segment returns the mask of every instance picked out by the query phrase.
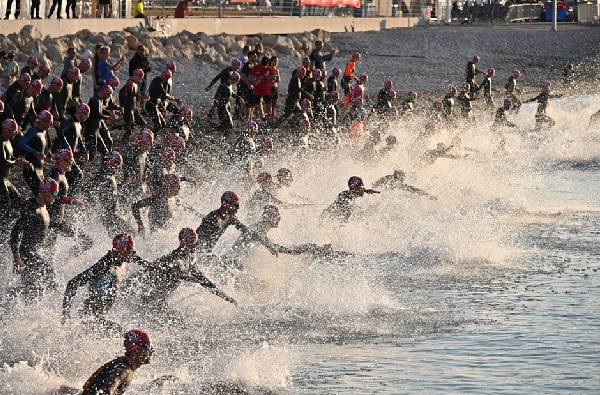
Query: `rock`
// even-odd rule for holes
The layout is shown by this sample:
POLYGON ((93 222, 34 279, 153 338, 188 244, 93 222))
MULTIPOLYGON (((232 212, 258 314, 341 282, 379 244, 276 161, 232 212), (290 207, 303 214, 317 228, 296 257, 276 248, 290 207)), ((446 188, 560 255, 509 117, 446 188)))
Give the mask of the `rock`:
POLYGON ((221 44, 226 48, 228 47, 235 42, 235 37, 230 35, 224 34, 215 37, 215 42, 221 44))
POLYGON ((185 46, 181 51, 181 56, 187 58, 187 59, 191 59, 195 57, 192 47, 188 46, 185 46))
POLYGON ((216 42, 213 47, 217 54, 223 56, 227 55, 227 51, 226 48, 223 44, 216 42))
POLYGON ((294 49, 298 50, 302 49, 302 42, 300 38, 297 37, 299 36, 293 35, 287 37, 291 40, 294 49))
POLYGON ((278 39, 279 37, 278 35, 268 34, 263 35, 263 36, 261 41, 264 46, 271 46, 271 47, 278 43, 278 39))
POLYGON ((206 46, 201 40, 197 40, 194 44, 196 45, 194 46, 201 48, 203 53, 204 51, 205 53, 206 46))
POLYGON ((194 52, 194 56, 199 56, 203 54, 204 52, 204 48, 202 44, 201 46, 201 42, 199 39, 197 42, 193 44, 192 49, 193 54, 194 52))
POLYGON ((116 44, 113 44, 111 47, 111 56, 113 57, 117 57, 119 58, 126 55, 128 50, 125 46, 116 44))
POLYGON ((281 45, 278 44, 274 46, 273 49, 279 53, 283 54, 292 55, 294 50, 293 46, 281 45))
POLYGON ((2 50, 3 50, 7 53, 14 52, 14 53, 18 52, 18 46, 13 43, 9 40, 8 40, 6 36, 0 34, 0 41, 2 44, 2 50))
POLYGON ((330 32, 320 29, 316 29, 311 32, 315 37, 315 40, 312 41, 320 40, 326 42, 324 41, 329 41, 331 36, 330 32))
POLYGON ((174 48, 179 50, 183 48, 182 43, 179 36, 172 36, 167 38, 165 46, 171 46, 174 48))
POLYGON ((154 49, 156 50, 152 51, 148 54, 148 58, 151 59, 161 59, 166 57, 167 56, 163 53, 162 49, 154 49))
POLYGON ((185 46, 189 44, 190 42, 190 41, 189 37, 185 34, 178 34, 178 36, 182 45, 185 46))
POLYGON ((176 54, 180 53, 179 52, 174 46, 170 45, 165 45, 167 46, 163 47, 162 52, 163 52, 165 57, 170 58, 177 56, 176 54))
POLYGON ((223 69, 231 64, 228 62, 227 62, 224 58, 218 58, 220 59, 216 59, 214 63, 220 68, 223 69))
POLYGON ((294 49, 292 52, 292 55, 297 58, 301 58, 302 56, 301 52, 298 52, 300 51, 294 49))
POLYGON ((23 42, 20 35, 16 33, 12 33, 8 35, 8 39, 13 43, 19 48, 23 45, 23 42))
POLYGON ((242 50, 243 50, 244 42, 242 41, 235 41, 227 48, 227 52, 231 54, 232 53, 237 55, 241 54, 242 50))
POLYGON ((108 40, 105 35, 98 34, 93 36, 88 39, 89 42, 98 45, 96 44, 100 44, 104 46, 108 46, 109 43, 108 40))
POLYGON ((261 38, 254 36, 250 36, 252 37, 248 37, 247 41, 247 45, 248 45, 253 49, 255 45, 262 41, 259 39, 261 38))
POLYGON ((188 37, 190 42, 195 42, 201 39, 199 35, 186 30, 185 30, 180 33, 180 34, 184 34, 188 37))
POLYGON ((313 42, 308 39, 307 37, 303 36, 302 41, 302 46, 301 51, 304 52, 309 52, 311 51, 313 46, 313 42))
POLYGON ((303 33, 303 36, 307 38, 311 43, 313 43, 317 40, 313 33, 307 31, 303 33))
POLYGON ((34 40, 36 41, 32 41, 29 45, 31 46, 31 50, 30 54, 39 57, 38 55, 42 55, 45 54, 46 50, 46 46, 40 41, 38 40, 34 40))
POLYGON ((125 46, 127 43, 125 37, 117 36, 112 39, 111 48, 112 46, 112 45, 116 45, 125 46))
POLYGON ((109 36, 114 39, 118 37, 123 38, 126 36, 126 32, 122 31, 112 31, 108 33, 109 36))
POLYGON ((19 52, 30 55, 32 53, 32 49, 30 44, 25 44, 21 46, 19 50, 21 51, 19 52))
POLYGON ((127 35, 129 36, 126 36, 127 47, 131 50, 137 50, 137 48, 139 44, 138 38, 132 35, 127 35))
POLYGON ((210 63, 214 63, 215 59, 212 55, 208 53, 205 53, 199 56, 199 57, 202 61, 210 63))
POLYGON ((92 33, 89 29, 85 29, 76 33, 76 36, 82 40, 84 40, 88 41, 91 37, 95 35, 96 34, 92 33))
POLYGON ((200 36, 200 40, 206 45, 213 45, 215 42, 215 40, 203 32, 199 32, 198 35, 200 36))
POLYGON ((60 47, 58 43, 53 43, 48 45, 46 51, 46 55, 51 61, 55 62, 59 62, 63 60, 64 54, 67 52, 63 52, 60 47))
POLYGON ((19 34, 23 43, 28 43, 33 40, 41 40, 43 37, 42 33, 35 27, 31 25, 26 25, 20 30, 19 34))
POLYGON ((214 48, 212 47, 207 47, 205 51, 206 54, 210 55, 213 60, 218 58, 218 54, 214 48))

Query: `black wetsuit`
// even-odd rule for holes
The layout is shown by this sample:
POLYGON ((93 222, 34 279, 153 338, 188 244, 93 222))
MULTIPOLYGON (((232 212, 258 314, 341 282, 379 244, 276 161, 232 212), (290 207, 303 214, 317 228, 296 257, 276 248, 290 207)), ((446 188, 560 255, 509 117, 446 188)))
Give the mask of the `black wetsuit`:
POLYGON ((140 199, 144 194, 143 185, 146 177, 145 173, 146 167, 146 163, 148 159, 148 151, 141 151, 138 145, 132 144, 125 148, 122 154, 123 160, 123 179, 127 180, 131 178, 136 178, 133 182, 123 185, 121 189, 122 203, 128 206, 132 203, 140 199))
POLYGON ((105 364, 95 372, 87 381, 84 386, 83 390, 80 395, 123 395, 131 382, 133 377, 134 370, 128 356, 121 356, 105 364), (112 392, 112 388, 117 378, 121 380, 121 384, 116 389, 116 391, 112 392))
MULTIPOLYGON (((103 316, 111 309, 114 304, 119 293, 120 287, 126 272, 126 265, 116 260, 113 256, 113 252, 111 250, 92 266, 76 276, 68 282, 64 296, 63 303, 63 310, 70 310, 77 288, 89 283, 88 296, 84 302, 84 307, 83 312, 86 314, 92 314, 96 316, 103 316)), ((136 255, 133 259, 134 262, 143 266, 148 266, 146 262, 136 255)))
POLYGON ((488 110, 492 110, 496 107, 495 106, 492 96, 492 82, 491 77, 486 75, 484 78, 479 90, 482 90, 486 102, 486 106, 488 110))
POLYGON ((160 274, 154 271, 147 271, 143 273, 142 282, 144 286, 141 300, 143 304, 147 304, 152 303, 158 305, 164 305, 168 299, 178 287, 182 281, 188 281, 200 284, 202 286, 211 289, 217 289, 216 285, 213 283, 200 272, 194 263, 194 256, 186 252, 180 247, 151 263, 163 270, 160 274))
POLYGON ((11 211, 16 209, 20 210, 25 205, 25 201, 10 180, 10 172, 17 162, 13 156, 13 150, 11 141, 0 137, 0 141, 2 144, 2 150, 0 158, 0 176, 2 180, 0 186, 0 218, 2 218, 0 225, 0 234, 5 238, 10 223, 11 211))
POLYGON ((102 166, 90 181, 87 188, 85 189, 88 194, 88 200, 96 202, 101 208, 96 212, 101 222, 106 229, 109 235, 113 235, 121 233, 133 233, 132 227, 120 215, 119 202, 118 185, 115 176, 115 169, 108 169, 102 166))
POLYGON ((379 114, 383 115, 387 115, 387 112, 390 107, 391 109, 391 104, 388 100, 387 95, 387 90, 384 88, 379 91, 379 92, 377 96, 377 100, 375 106, 374 104, 374 108, 379 114))
POLYGON ((105 156, 108 152, 112 151, 112 140, 109 133, 107 133, 108 129, 105 121, 109 119, 109 117, 103 114, 105 109, 102 99, 96 95, 91 98, 88 103, 90 109, 90 113, 83 130, 83 135, 87 149, 89 150, 90 160, 94 158, 97 153, 105 156))
MULTIPOLYGON (((82 125, 75 117, 71 117, 64 122, 57 130, 57 136, 52 145, 53 151, 63 148, 71 150, 75 159, 81 162, 89 152, 84 143, 82 133, 82 125)), ((74 187, 80 183, 83 177, 83 172, 77 163, 73 163, 71 171, 66 176, 70 185, 74 187)))
POLYGON ((46 238, 50 226, 55 227, 55 224, 51 224, 50 216, 45 206, 41 206, 36 200, 30 200, 21 211, 21 214, 12 229, 10 239, 10 244, 13 254, 19 253, 25 267, 22 273, 22 277, 23 289, 28 292, 40 292, 46 286, 53 288, 56 287, 55 273, 49 262, 39 253, 39 249, 42 243, 46 238))
POLYGON ((148 207, 148 218, 151 232, 159 228, 166 228, 173 214, 170 201, 176 198, 169 198, 163 193, 159 193, 153 190, 153 195, 147 198, 141 200, 131 205, 132 213, 138 225, 138 226, 143 224, 140 213, 141 208, 148 207))
POLYGON ((127 144, 132 133, 135 123, 142 128, 148 126, 139 113, 136 108, 137 107, 138 85, 133 79, 129 79, 119 92, 119 102, 123 109, 124 110, 123 117, 125 125, 125 133, 123 134, 122 143, 127 144))
POLYGON ((269 249, 273 249, 280 253, 293 254, 293 250, 284 246, 274 243, 269 239, 267 234, 271 227, 263 221, 260 221, 248 227, 248 231, 241 234, 233 245, 232 248, 235 256, 239 258, 248 255, 251 249, 257 244, 261 244, 269 249))
POLYGON ((167 93, 166 89, 166 85, 158 75, 150 83, 148 94, 150 98, 146 103, 145 109, 154 124, 154 132, 157 132, 166 125, 166 122, 163 115, 163 111, 165 110, 165 104, 163 101, 166 97, 167 93))
POLYGON ((230 66, 228 66, 222 70, 212 79, 208 86, 209 90, 217 81, 221 81, 219 85, 228 82, 229 79, 233 71, 230 66))
MULTIPOLYGON (((69 192, 69 183, 66 176, 59 171, 58 168, 54 167, 50 171, 47 176, 53 179, 58 183, 59 189, 59 194, 52 205, 47 207, 51 221, 59 226, 66 226, 64 219, 65 209, 65 204, 69 204, 69 200, 68 196, 69 192)), ((77 241, 76 253, 78 254, 91 248, 93 243, 91 238, 79 228, 76 235, 77 241)), ((56 240, 56 232, 49 237, 49 241, 54 244, 56 240)))
POLYGON ((470 84, 470 95, 473 96, 479 89, 479 87, 475 81, 475 76, 481 72, 477 69, 477 68, 476 64, 471 61, 469 61, 466 66, 465 69, 466 78, 466 82, 470 84))
POLYGON ((3 96, 5 97, 4 103, 8 103, 17 95, 24 90, 19 82, 19 80, 17 80, 10 85, 5 92, 3 96))
POLYGON ((333 218, 347 223, 355 208, 355 200, 358 196, 349 190, 345 190, 339 194, 335 201, 326 209, 322 212, 322 217, 326 217, 333 218))
MULTIPOLYGON (((288 84, 288 95, 286 99, 285 105, 284 112, 281 117, 276 120, 274 124, 274 128, 278 127, 291 115, 295 113, 299 113, 301 110, 300 103, 300 99, 302 95, 307 93, 302 87, 302 79, 296 75, 295 71, 288 84)), ((295 127, 298 125, 292 125, 295 127)))
POLYGON ((201 224, 196 230, 199 242, 198 245, 198 251, 206 253, 210 253, 219 239, 224 233, 228 227, 232 225, 236 227, 239 231, 244 232, 248 231, 248 228, 243 224, 233 215, 226 216, 222 214, 221 209, 218 209, 211 212, 203 218, 201 224))
POLYGON ((66 115, 69 114, 69 115, 73 114, 76 108, 79 103, 73 99, 73 91, 74 87, 73 83, 69 82, 69 80, 66 75, 63 79, 63 88, 60 93, 57 102, 57 107, 61 123, 66 120, 66 115))
POLYGON ((517 84, 517 80, 514 76, 510 76, 505 84, 506 98, 510 99, 512 102, 513 109, 515 109, 515 112, 518 113, 522 104, 520 100, 516 95, 518 92, 517 84))
POLYGON ((393 189, 405 191, 422 195, 430 195, 422 190, 407 184, 404 181, 397 178, 393 175, 387 175, 383 177, 378 180, 373 184, 373 188, 384 187, 389 189, 393 189))
POLYGON ((332 92, 337 91, 338 85, 337 79, 336 76, 332 75, 328 77, 327 82, 327 90, 329 93, 332 92))
POLYGON ((34 167, 34 171, 23 168, 23 175, 27 183, 30 187, 34 195, 38 194, 40 183, 42 183, 45 160, 36 158, 36 152, 44 153, 45 154, 49 151, 50 145, 49 137, 47 131, 40 130, 37 126, 32 126, 20 140, 18 146, 25 154, 25 159, 29 161, 34 167))
POLYGON ((35 110, 35 98, 29 94, 27 89, 14 96, 10 102, 8 102, 8 107, 5 111, 9 117, 14 119, 22 130, 25 130, 29 123, 33 123, 37 117, 37 114, 35 110))
POLYGON ((219 119, 219 130, 225 138, 228 138, 233 127, 233 121, 230 109, 230 98, 232 97, 241 98, 240 93, 238 88, 238 94, 234 94, 232 86, 228 81, 220 85, 217 90, 214 97, 214 104, 217 108, 217 112, 219 119))

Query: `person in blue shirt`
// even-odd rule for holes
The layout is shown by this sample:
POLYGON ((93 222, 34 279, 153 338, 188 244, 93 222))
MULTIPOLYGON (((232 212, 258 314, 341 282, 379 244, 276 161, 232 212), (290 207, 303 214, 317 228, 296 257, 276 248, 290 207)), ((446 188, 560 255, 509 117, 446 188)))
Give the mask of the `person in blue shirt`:
POLYGON ((115 76, 115 71, 119 70, 122 65, 126 59, 124 56, 120 58, 118 62, 114 64, 111 63, 110 58, 110 47, 103 47, 100 51, 100 60, 98 64, 99 82, 96 91, 105 84, 110 76, 115 76))

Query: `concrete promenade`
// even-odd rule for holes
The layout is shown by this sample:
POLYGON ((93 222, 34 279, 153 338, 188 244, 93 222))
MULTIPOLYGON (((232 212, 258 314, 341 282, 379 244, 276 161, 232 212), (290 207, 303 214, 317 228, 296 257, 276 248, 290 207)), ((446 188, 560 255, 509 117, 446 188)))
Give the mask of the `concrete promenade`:
MULTIPOLYGON (((331 32, 360 31, 378 31, 387 29, 414 26, 419 22, 419 18, 399 17, 390 18, 380 17, 367 18, 319 17, 290 17, 278 16, 274 17, 212 18, 196 18, 192 17, 181 19, 169 18, 165 20, 170 29, 166 35, 174 35, 185 30, 195 33, 203 32, 209 35, 217 35, 223 33, 231 34, 250 35, 261 33, 274 34, 292 34, 321 29, 331 32)), ((96 33, 107 33, 111 31, 121 31, 128 27, 139 25, 140 19, 113 19, 81 18, 83 19, 41 20, 0 20, 0 32, 5 35, 18 32, 26 25, 32 25, 41 31, 43 35, 48 35, 54 38, 74 33, 86 29, 96 33)), ((161 35, 158 31, 152 35, 161 35)))

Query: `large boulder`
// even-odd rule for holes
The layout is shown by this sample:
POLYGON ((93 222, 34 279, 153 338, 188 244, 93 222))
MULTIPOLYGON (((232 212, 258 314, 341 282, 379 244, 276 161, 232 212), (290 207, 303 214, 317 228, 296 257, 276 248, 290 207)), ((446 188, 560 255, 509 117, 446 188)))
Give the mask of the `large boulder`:
POLYGON ((127 42, 125 38, 125 37, 120 36, 116 36, 112 38, 111 48, 114 45, 126 46, 127 42))
POLYGON ((247 42, 247 46, 248 44, 251 48, 252 49, 260 42, 261 42, 260 38, 256 36, 250 36, 252 37, 248 37, 247 42))
POLYGON ((215 57, 208 53, 205 53, 199 56, 199 57, 202 61, 210 63, 214 63, 215 61, 215 57))
POLYGON ((185 46, 180 52, 182 57, 184 57, 188 59, 192 59, 195 56, 193 48, 190 46, 185 46))
POLYGON ((166 57, 167 56, 163 53, 162 49, 157 49, 153 51, 152 51, 148 54, 148 58, 151 59, 162 59, 166 57))
POLYGON ((138 38, 133 35, 130 35, 126 36, 127 47, 131 50, 137 50, 137 48, 140 43, 138 39, 138 38))
POLYGON ((104 46, 108 46, 109 42, 109 41, 106 36, 102 34, 97 34, 99 35, 94 35, 89 38, 88 40, 89 42, 94 44, 97 45, 99 44, 104 46))
POLYGON ((203 54, 204 52, 204 46, 200 39, 193 44, 192 49, 194 56, 198 56, 203 54))
POLYGON ((274 46, 273 49, 279 53, 283 54, 292 55, 295 47, 286 45, 280 45, 278 44, 274 46))
POLYGON ((116 44, 113 44, 111 47, 111 56, 121 57, 126 55, 128 51, 128 50, 125 46, 116 44))
POLYGON ((295 50, 301 50, 303 47, 301 38, 297 35, 291 35, 287 37, 291 40, 291 41, 295 50))
POLYGON ((214 38, 216 42, 221 44, 226 48, 235 42, 235 37, 230 35, 224 34, 220 35, 219 35, 214 38))
POLYGON ((228 53, 232 53, 237 55, 241 53, 245 44, 244 43, 243 41, 236 41, 227 47, 227 51, 228 53))
POLYGON ((44 55, 46 51, 46 47, 41 41, 37 40, 36 40, 34 41, 33 41, 29 44, 31 48, 30 54, 37 57, 39 59, 41 55, 44 55))
POLYGON ((83 29, 85 30, 78 31, 76 34, 76 36, 82 40, 89 40, 92 36, 96 35, 93 33, 88 29, 83 29))
POLYGON ((171 45, 165 45, 167 46, 163 47, 162 52, 163 52, 165 57, 170 58, 172 58, 179 55, 179 50, 173 46, 171 45))
POLYGON ((19 48, 24 44, 22 39, 20 35, 16 33, 10 33, 7 38, 14 44, 19 48))
POLYGON ((278 41, 279 36, 277 35, 270 34, 266 34, 262 36, 262 41, 261 41, 264 46, 269 46, 271 47, 278 43, 277 41, 278 41))
POLYGON ((42 33, 35 27, 31 25, 26 25, 20 30, 19 34, 23 43, 28 43, 32 41, 33 40, 41 40, 43 37, 42 33))
POLYGON ((226 56, 227 55, 227 51, 225 46, 222 44, 217 42, 217 43, 214 44, 213 48, 216 52, 218 54, 222 56, 226 56))
POLYGON ((183 46, 186 46, 192 42, 194 41, 190 41, 189 36, 188 36, 185 34, 181 33, 177 35, 179 37, 180 41, 183 46))
POLYGON ((195 42, 200 39, 200 36, 198 34, 185 30, 184 30, 179 34, 185 35, 188 37, 190 42, 195 42))
POLYGON ((320 40, 326 42, 324 41, 329 41, 331 36, 330 32, 320 29, 316 29, 311 32, 316 38, 316 40, 320 40))
POLYGON ((176 36, 170 36, 172 37, 168 37, 166 41, 165 46, 171 46, 174 48, 179 50, 183 48, 182 43, 180 39, 180 37, 176 36))
POLYGON ((213 45, 215 42, 215 40, 211 37, 207 35, 207 34, 203 32, 199 32, 198 34, 200 38, 201 41, 206 45, 213 45))
POLYGON ((63 52, 59 44, 55 42, 47 45, 46 54, 46 55, 51 61, 55 62, 59 62, 63 60, 65 52, 63 52))

